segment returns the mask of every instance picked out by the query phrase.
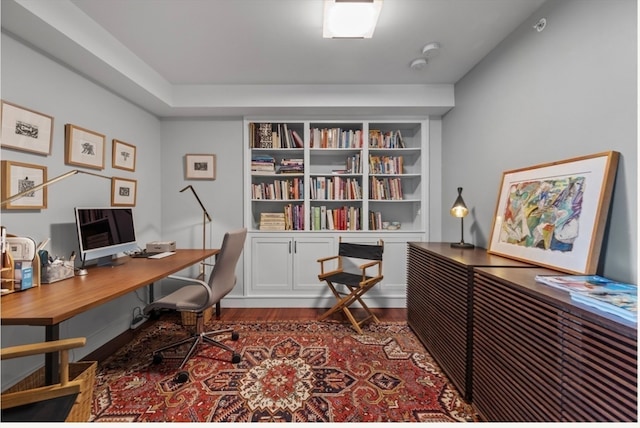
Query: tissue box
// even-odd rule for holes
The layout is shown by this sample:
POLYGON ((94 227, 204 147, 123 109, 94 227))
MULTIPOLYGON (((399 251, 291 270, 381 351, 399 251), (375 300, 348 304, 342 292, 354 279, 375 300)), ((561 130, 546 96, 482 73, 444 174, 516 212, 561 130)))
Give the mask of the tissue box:
POLYGON ((61 263, 53 263, 42 266, 41 271, 41 283, 47 284, 73 277, 74 275, 74 263, 70 261, 64 261, 61 263))
POLYGON ((33 287, 33 270, 31 262, 16 261, 15 264, 14 274, 15 282, 15 291, 21 291, 33 287))

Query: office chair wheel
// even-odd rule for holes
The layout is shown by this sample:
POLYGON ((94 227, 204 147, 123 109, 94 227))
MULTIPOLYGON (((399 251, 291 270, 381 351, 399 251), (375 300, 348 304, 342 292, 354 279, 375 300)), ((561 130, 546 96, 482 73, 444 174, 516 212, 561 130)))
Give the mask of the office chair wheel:
POLYGON ((157 364, 155 365, 162 363, 163 359, 163 356, 159 353, 155 354, 153 354, 153 361, 152 359, 153 364, 157 364))
POLYGON ((182 372, 177 373, 175 377, 174 376, 174 381, 177 383, 184 383, 188 381, 189 380, 189 376, 188 372, 184 371, 180 371, 182 372))
POLYGON ((234 364, 236 364, 240 362, 241 360, 241 356, 237 353, 233 353, 231 362, 234 364))
POLYGON ((239 333, 238 333, 234 331, 233 333, 232 331, 231 338, 233 341, 237 341, 239 338, 239 333))

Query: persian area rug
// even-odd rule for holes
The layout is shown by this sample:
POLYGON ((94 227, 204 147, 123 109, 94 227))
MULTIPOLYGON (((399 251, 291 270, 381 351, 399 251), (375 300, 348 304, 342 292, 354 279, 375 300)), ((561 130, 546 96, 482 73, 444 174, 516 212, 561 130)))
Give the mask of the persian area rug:
POLYGON ((91 421, 96 422, 364 422, 378 421, 399 422, 461 422, 478 421, 471 407, 462 400, 405 322, 373 324, 363 329, 364 334, 358 335, 349 325, 335 322, 239 322, 221 325, 214 321, 208 326, 211 331, 220 328, 233 328, 241 335, 237 341, 232 341, 229 334, 221 338, 242 355, 241 363, 231 364, 229 353, 216 347, 202 346, 182 370, 189 372, 189 381, 178 384, 174 379, 179 370, 180 359, 165 358, 160 364, 152 364, 152 350, 186 336, 186 328, 180 325, 180 317, 170 320, 164 317, 139 334, 134 340, 98 366, 91 421))

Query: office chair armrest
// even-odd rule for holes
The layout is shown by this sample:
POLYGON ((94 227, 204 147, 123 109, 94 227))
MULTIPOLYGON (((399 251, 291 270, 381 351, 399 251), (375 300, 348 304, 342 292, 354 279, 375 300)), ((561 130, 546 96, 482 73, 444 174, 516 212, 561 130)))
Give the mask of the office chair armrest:
POLYGON ((208 283, 205 282, 201 280, 192 278, 175 275, 170 275, 166 278, 168 278, 181 281, 190 283, 192 285, 201 285, 204 289, 206 291, 207 295, 206 301, 210 300, 212 296, 212 291, 208 283))

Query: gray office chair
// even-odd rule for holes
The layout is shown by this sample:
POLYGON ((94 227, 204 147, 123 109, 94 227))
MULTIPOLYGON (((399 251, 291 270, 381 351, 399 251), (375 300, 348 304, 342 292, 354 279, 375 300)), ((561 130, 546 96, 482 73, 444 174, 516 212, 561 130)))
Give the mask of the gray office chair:
MULTIPOLYGON (((168 277, 170 278, 191 283, 148 305, 144 309, 145 314, 162 309, 170 309, 182 312, 188 311, 196 314, 196 330, 193 335, 185 339, 157 349, 153 353, 153 363, 158 364, 164 360, 163 351, 191 343, 188 351, 180 364, 181 369, 194 353, 199 345, 204 343, 216 346, 232 353, 231 363, 240 363, 240 355, 232 348, 211 338, 220 334, 231 333, 232 340, 237 340, 239 335, 231 329, 211 331, 204 331, 204 321, 203 314, 205 310, 218 302, 234 288, 236 281, 235 271, 237 263, 242 252, 247 232, 246 228, 226 233, 219 253, 216 258, 216 262, 207 282, 195 279, 172 275, 168 277)), ((179 382, 185 382, 189 375, 182 372, 175 378, 179 382)))

